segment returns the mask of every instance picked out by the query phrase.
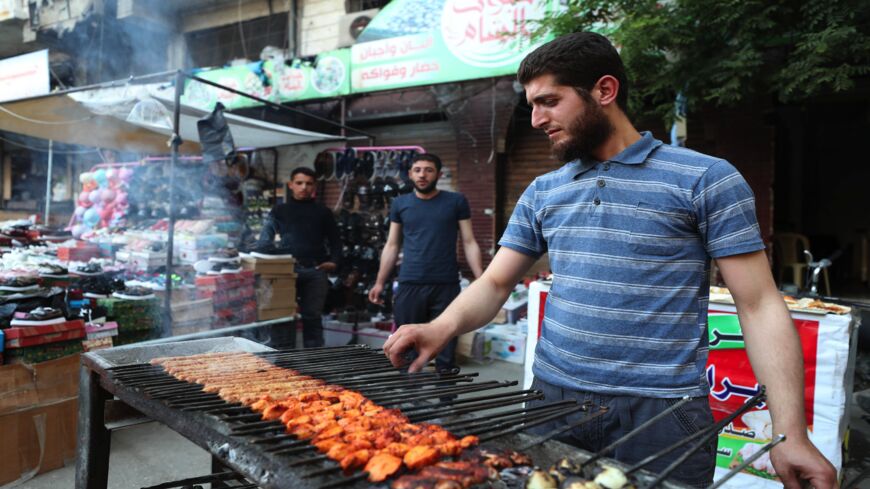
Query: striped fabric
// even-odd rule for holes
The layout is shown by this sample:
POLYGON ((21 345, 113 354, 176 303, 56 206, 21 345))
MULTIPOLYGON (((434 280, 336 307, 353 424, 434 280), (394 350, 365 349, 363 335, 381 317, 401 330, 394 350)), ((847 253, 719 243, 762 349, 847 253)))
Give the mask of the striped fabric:
POLYGON ((756 220, 753 194, 741 175, 728 162, 686 149, 664 145, 645 132, 640 140, 608 162, 577 160, 534 180, 519 200, 500 244, 535 258, 547 252, 555 278, 546 305, 542 334, 536 351, 534 375, 560 387, 616 395, 633 395, 659 398, 707 395, 708 386, 704 372, 708 350, 706 331, 710 259, 765 249, 756 220))

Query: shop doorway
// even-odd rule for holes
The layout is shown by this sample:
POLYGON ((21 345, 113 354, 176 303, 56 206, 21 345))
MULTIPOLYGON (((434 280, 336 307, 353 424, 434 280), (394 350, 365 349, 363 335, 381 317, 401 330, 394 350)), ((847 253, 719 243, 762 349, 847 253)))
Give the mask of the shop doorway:
MULTIPOLYGON (((870 209, 867 204, 870 191, 870 155, 866 147, 870 131, 870 100, 864 93, 814 101, 805 105, 779 108, 777 116, 776 157, 774 188, 774 236, 792 233, 805 236, 815 259, 835 257, 829 271, 830 295, 848 298, 870 298, 870 251, 867 244, 870 239, 870 209)), ((782 260, 784 253, 778 249, 774 239, 774 274, 782 282, 789 282, 788 264, 782 260)), ((827 290, 821 288, 820 293, 828 295, 827 290)))

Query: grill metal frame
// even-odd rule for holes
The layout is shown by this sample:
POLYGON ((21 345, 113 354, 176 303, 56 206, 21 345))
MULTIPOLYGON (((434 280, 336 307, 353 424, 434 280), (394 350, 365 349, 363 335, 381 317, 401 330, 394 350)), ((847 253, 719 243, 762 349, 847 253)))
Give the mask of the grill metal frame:
MULTIPOLYGON (((334 462, 326 461, 300 468, 289 463, 287 456, 266 450, 267 446, 251 438, 232 434, 237 427, 207 412, 184 410, 167 405, 164 399, 149 398, 139 390, 114 380, 112 370, 117 366, 146 363, 155 357, 188 355, 217 352, 270 352, 274 349, 240 338, 221 338, 138 346, 133 345, 83 354, 80 375, 78 439, 78 457, 76 467, 76 487, 80 489, 105 489, 107 484, 111 434, 105 423, 106 403, 114 397, 153 420, 160 421, 211 454, 214 468, 228 467, 264 489, 282 489, 287 488, 314 489, 328 486, 369 487, 373 485, 357 474, 345 478, 335 475, 334 462), (323 472, 325 477, 304 477, 313 472, 323 472)), ((520 433, 507 435, 484 444, 491 448, 511 448, 526 445, 535 445, 530 454, 538 466, 547 467, 567 456, 580 464, 593 455, 553 440, 541 443, 530 436, 520 433)), ((655 474, 639 471, 633 475, 643 484, 655 480, 655 474)), ((665 480, 658 486, 667 489, 688 489, 685 485, 665 480)), ((467 416, 450 417, 444 421, 473 423, 473 418, 467 416)), ((625 467, 617 462, 607 460, 610 464, 625 467)), ((375 486, 387 487, 389 481, 375 486)))

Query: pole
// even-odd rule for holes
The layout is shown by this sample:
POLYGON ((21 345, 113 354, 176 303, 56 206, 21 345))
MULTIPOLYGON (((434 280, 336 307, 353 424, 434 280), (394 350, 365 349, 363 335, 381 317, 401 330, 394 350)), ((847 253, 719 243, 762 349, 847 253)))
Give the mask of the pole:
POLYGON ((175 213, 175 168, 179 160, 179 148, 183 141, 180 136, 180 114, 181 98, 184 88, 185 77, 180 70, 176 72, 173 118, 173 133, 170 141, 171 153, 169 179, 169 219, 166 252, 164 311, 164 326, 161 332, 161 337, 171 336, 172 323, 171 306, 173 282, 172 284, 175 213))
POLYGON ((51 183, 52 179, 53 155, 53 140, 49 140, 48 149, 48 164, 46 182, 46 190, 44 218, 44 223, 47 227, 49 224, 52 188, 51 183))

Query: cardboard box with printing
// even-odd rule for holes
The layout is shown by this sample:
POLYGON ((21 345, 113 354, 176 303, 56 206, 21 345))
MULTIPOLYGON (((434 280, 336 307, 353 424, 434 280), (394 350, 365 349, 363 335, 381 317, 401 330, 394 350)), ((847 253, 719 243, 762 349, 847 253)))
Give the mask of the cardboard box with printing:
POLYGON ((75 461, 79 356, 74 355, 28 366, 19 364, 0 367, 0 431, 3 441, 0 445, 0 486, 15 481, 22 483, 40 473, 60 468, 75 461))
POLYGON ((286 258, 266 259, 247 256, 242 259, 242 267, 246 270, 251 270, 258 274, 267 275, 290 275, 294 274, 295 264, 295 259, 291 258, 286 258))

